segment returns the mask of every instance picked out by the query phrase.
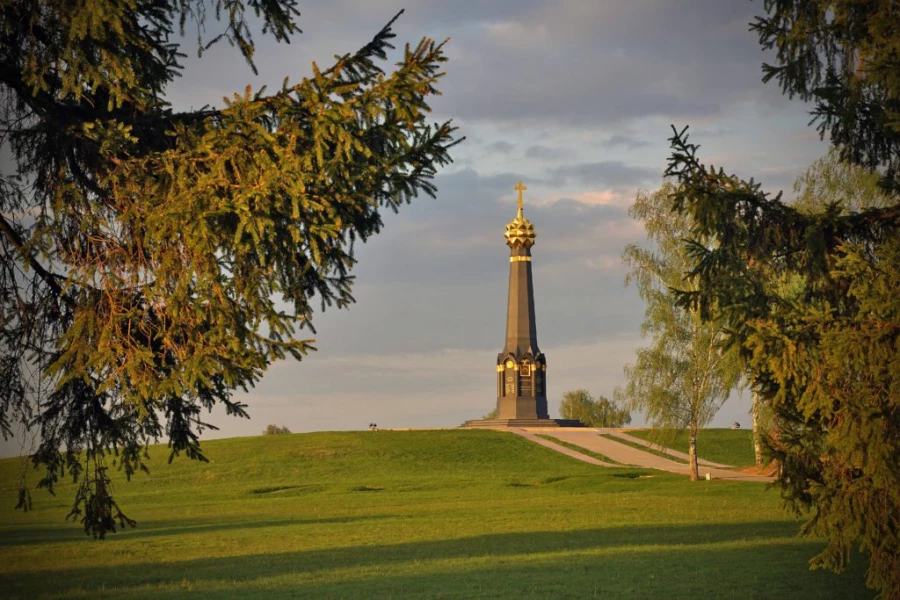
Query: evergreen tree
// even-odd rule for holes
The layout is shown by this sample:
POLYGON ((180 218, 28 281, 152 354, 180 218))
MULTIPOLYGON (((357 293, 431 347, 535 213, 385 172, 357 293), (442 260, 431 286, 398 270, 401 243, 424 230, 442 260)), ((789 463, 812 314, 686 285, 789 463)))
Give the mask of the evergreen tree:
POLYGON ((764 65, 765 79, 777 78, 785 93, 816 102, 813 114, 823 135, 829 133, 840 158, 868 169, 885 194, 880 203, 862 202, 833 187, 809 186, 812 201, 795 207, 762 192, 759 184, 702 164, 684 129, 672 137, 673 152, 667 172, 678 181, 671 206, 691 219, 691 252, 697 266, 691 273, 700 286, 680 297, 681 304, 727 320, 735 348, 740 348, 757 391, 773 411, 777 436, 765 440, 781 465, 779 484, 788 507, 809 517, 801 531, 826 538, 827 546, 811 565, 841 571, 857 544, 868 556, 867 584, 892 598, 900 597, 900 299, 900 73, 897 67, 900 23, 897 2, 840 0, 766 0, 767 14, 752 25, 764 47, 776 49, 776 65, 764 65), (796 294, 784 294, 773 281, 799 286, 796 294))
MULTIPOLYGON (((793 187, 794 199, 789 204, 803 214, 814 214, 832 206, 844 215, 871 207, 886 207, 890 205, 890 197, 881 191, 878 185, 879 178, 878 173, 841 160, 837 149, 831 148, 827 155, 815 161, 795 182, 793 187)), ((797 273, 773 272, 769 276, 766 287, 783 301, 803 302, 804 277, 797 273)), ((757 465, 762 463, 762 433, 759 429, 767 430, 766 435, 778 437, 772 420, 771 409, 755 389, 753 393, 754 443, 757 465)))
POLYGON ((690 476, 692 480, 699 480, 697 445, 699 431, 710 422, 741 376, 737 352, 721 350, 725 335, 722 324, 714 319, 703 321, 698 309, 676 305, 676 290, 690 291, 696 283, 684 277, 691 265, 689 256, 681 241, 689 231, 687 218, 671 214, 669 200, 674 188, 668 183, 652 194, 640 193, 629 211, 633 218, 643 221, 651 247, 644 248, 631 244, 626 249, 622 258, 631 269, 625 283, 635 282, 641 297, 647 304, 641 335, 652 337, 651 346, 638 350, 636 362, 624 370, 629 381, 624 390, 618 392, 634 410, 642 410, 656 430, 654 437, 661 443, 667 435, 686 427, 689 433, 690 476))
MULTIPOLYGON (((227 100, 224 107, 176 113, 165 101, 166 87, 182 70, 177 34, 196 26, 201 51, 222 40, 234 45, 253 68, 253 23, 282 43, 298 32, 296 0, 203 0, 117 1, 19 0, 0 4, 0 91, 3 95, 0 140, 14 156, 13 172, 0 173, 0 430, 8 436, 17 422, 38 431, 40 444, 32 458, 46 473, 38 485, 50 489, 66 473, 80 482, 70 516, 99 538, 130 522, 111 496, 109 460, 129 476, 146 466, 142 449, 151 441, 167 437, 172 454, 205 460, 200 448, 201 411, 220 404, 232 415, 247 417, 244 405, 232 399, 232 390, 251 387, 274 359, 300 358, 314 347, 299 332, 308 327, 317 295, 322 307, 351 304, 353 244, 380 231, 382 209, 396 210, 421 192, 434 196, 433 174, 450 159, 454 127, 427 122, 428 100, 442 74, 443 45, 427 39, 406 48, 392 73, 379 66, 391 47, 393 20, 359 51, 341 56, 327 69, 312 64, 312 75, 268 93, 249 88, 227 100), (221 27, 221 33, 204 39, 205 27, 221 27)), ((27 509, 31 496, 23 485, 19 505, 27 509)))

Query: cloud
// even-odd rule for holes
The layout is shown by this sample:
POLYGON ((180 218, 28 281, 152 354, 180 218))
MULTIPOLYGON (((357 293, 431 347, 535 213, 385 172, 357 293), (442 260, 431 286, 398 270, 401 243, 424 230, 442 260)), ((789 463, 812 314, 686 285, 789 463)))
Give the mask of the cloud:
POLYGON ((501 21, 487 25, 486 30, 489 37, 498 42, 514 50, 530 49, 536 45, 542 45, 551 42, 550 34, 546 26, 540 23, 526 23, 514 21, 501 21))
POLYGON ((648 142, 625 136, 619 134, 615 134, 610 137, 599 141, 597 145, 603 148, 623 148, 631 150, 652 145, 648 142))
POLYGON ((727 136, 733 133, 732 131, 725 127, 715 127, 706 129, 698 128, 691 128, 690 133, 691 136, 697 138, 715 138, 727 136))
MULTIPOLYGON (((439 118, 452 117, 468 122, 523 122, 573 126, 616 124, 656 115, 676 122, 726 114, 738 103, 747 101, 782 106, 785 102, 776 86, 760 84, 761 64, 767 57, 746 25, 763 9, 754 3, 693 0, 689 11, 680 0, 614 0, 588 3, 579 0, 508 2, 402 2, 395 0, 375 4, 358 0, 305 3, 300 24, 304 31, 290 45, 274 43, 268 36, 257 36, 259 77, 253 77, 248 68, 235 74, 236 50, 220 43, 200 62, 192 57, 185 60, 186 74, 171 86, 170 99, 179 107, 221 103, 222 96, 243 90, 245 83, 278 87, 286 74, 293 81, 310 72, 309 63, 331 64, 333 55, 354 51, 364 45, 399 8, 408 8, 395 25, 400 43, 390 60, 397 56, 404 40, 414 42, 423 34, 441 40, 449 37, 447 75, 438 86, 443 95, 431 102, 439 118)), ((186 53, 193 55, 191 39, 186 53)))
MULTIPOLYGON (((475 180, 472 180, 480 187, 485 188, 491 192, 496 193, 502 191, 510 193, 516 183, 521 180, 527 180, 536 181, 535 177, 528 177, 522 173, 508 172, 504 172, 487 175, 480 175, 469 169, 466 174, 475 175, 475 180)), ((444 184, 452 186, 454 182, 444 184)))
POLYGON ((760 81, 762 57, 757 39, 746 26, 761 9, 759 5, 711 0, 695 0, 688 11, 679 0, 587 3, 580 0, 532 3, 526 7, 504 2, 507 12, 488 16, 475 9, 469 20, 457 22, 451 35, 459 50, 451 43, 446 95, 435 104, 442 112, 470 120, 524 122, 574 126, 614 124, 655 116, 678 121, 728 113, 729 108, 746 101, 783 105, 787 102, 774 86, 765 87, 760 81))
POLYGON ((507 141, 500 140, 489 144, 486 148, 487 150, 493 152, 499 152, 505 154, 507 154, 516 147, 507 141))
POLYGON ((542 144, 537 144, 529 147, 526 151, 524 156, 529 159, 549 161, 563 160, 575 156, 571 148, 550 147, 542 144))
POLYGON ((609 205, 623 207, 628 207, 633 203, 639 188, 630 188, 625 190, 607 189, 579 193, 562 199, 578 202, 589 205, 609 205))
POLYGON ((549 171, 552 178, 562 183, 572 180, 583 185, 596 186, 600 185, 613 187, 626 186, 636 186, 660 177, 660 172, 652 168, 630 166, 621 161, 597 161, 599 162, 583 163, 572 165, 566 165, 554 168, 549 171))

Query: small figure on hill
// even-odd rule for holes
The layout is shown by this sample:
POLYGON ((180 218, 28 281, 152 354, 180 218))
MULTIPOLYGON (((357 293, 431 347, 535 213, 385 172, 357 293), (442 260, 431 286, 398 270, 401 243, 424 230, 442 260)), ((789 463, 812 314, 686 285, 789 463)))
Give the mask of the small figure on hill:
POLYGON ((732 428, 736 430, 741 428, 741 424, 737 421, 733 423, 732 428))

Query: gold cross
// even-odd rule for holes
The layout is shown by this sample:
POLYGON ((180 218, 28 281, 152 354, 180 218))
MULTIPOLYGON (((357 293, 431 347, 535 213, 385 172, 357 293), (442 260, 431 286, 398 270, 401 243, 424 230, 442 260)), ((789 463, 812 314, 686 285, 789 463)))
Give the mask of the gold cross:
POLYGON ((523 191, 529 189, 522 184, 521 179, 517 185, 513 188, 518 191, 518 209, 521 211, 523 208, 523 191))

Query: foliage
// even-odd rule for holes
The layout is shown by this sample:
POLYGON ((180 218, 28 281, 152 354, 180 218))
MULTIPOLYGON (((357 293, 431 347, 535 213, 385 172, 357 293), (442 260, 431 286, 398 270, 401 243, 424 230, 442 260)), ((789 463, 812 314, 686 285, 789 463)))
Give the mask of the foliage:
POLYGON ((885 194, 883 205, 866 202, 827 182, 808 187, 811 200, 794 207, 763 192, 758 183, 701 164, 685 130, 675 131, 668 174, 678 181, 671 205, 691 220, 692 251, 699 288, 682 296, 682 304, 727 320, 735 347, 740 348, 759 395, 772 406, 777 434, 766 441, 782 466, 779 482, 787 506, 808 516, 802 532, 827 537, 828 544, 811 565, 841 571, 857 544, 868 556, 867 584, 893 598, 900 594, 900 361, 900 189, 900 71, 897 67, 898 28, 895 3, 842 0, 769 0, 764 4, 769 14, 753 24, 763 46, 776 49, 777 65, 765 66, 766 78, 776 78, 786 93, 817 103, 813 113, 842 159, 869 169, 885 194), (795 293, 783 294, 784 282, 797 287, 795 293))
POLYGON ((496 419, 498 415, 498 411, 496 407, 481 417, 483 418, 481 419, 488 420, 496 419))
MULTIPOLYGON (((811 215, 831 207, 842 215, 873 207, 888 207, 891 201, 878 186, 879 173, 842 161, 836 149, 831 148, 827 154, 814 162, 795 182, 793 187, 794 197, 789 205, 803 214, 811 215)), ((771 278, 767 285, 784 300, 802 301, 804 278, 800 273, 789 273, 767 269, 764 264, 758 264, 757 269, 762 275, 771 278)), ((754 447, 757 454, 757 465, 763 462, 763 447, 762 439, 764 435, 778 435, 769 404, 754 389, 753 396, 753 413, 754 433, 754 447)))
POLYGON ((889 208, 894 200, 879 187, 880 176, 878 172, 841 160, 839 152, 833 146, 825 156, 818 159, 796 180, 793 187, 794 197, 791 202, 791 206, 803 214, 813 216, 831 207, 842 216, 873 208, 889 208))
MULTIPOLYGON (((66 507, 47 495, 35 495, 35 510, 27 515, 0 513, 0 574, 5 598, 265 597, 270 598, 590 598, 698 598, 727 594, 739 598, 866 598, 861 567, 844 576, 804 568, 808 556, 822 546, 822 541, 797 538, 795 521, 779 509, 777 496, 758 483, 714 481, 697 487, 678 475, 627 468, 602 468, 580 462, 506 432, 456 429, 443 431, 353 432, 260 436, 203 442, 210 463, 181 459, 121 488, 121 500, 141 519, 141 527, 118 534, 111 544, 93 544, 60 521, 66 507)), ((17 460, 0 460, 0 482, 16 476, 17 460)), ((0 511, 8 506, 15 489, 0 485, 0 511)), ((152 461, 166 459, 166 447, 150 447, 152 461)), ((61 494, 72 488, 69 482, 60 483, 61 494)))
POLYGON ((569 419, 578 420, 588 427, 623 427, 631 422, 630 412, 625 408, 619 406, 602 395, 595 400, 587 390, 581 389, 565 392, 560 405, 560 413, 563 419, 569 419))
POLYGON ((758 17, 750 28, 758 34, 762 48, 777 50, 776 65, 763 64, 764 81, 775 79, 785 94, 815 103, 812 113, 820 134, 830 133, 832 146, 838 150, 841 160, 873 169, 881 169, 881 184, 890 192, 900 192, 900 71, 897 67, 898 14, 896 4, 890 1, 860 2, 856 0, 765 0, 764 5, 767 15, 758 17))
POLYGON ((454 130, 449 123, 429 125, 427 98, 442 75, 443 45, 426 38, 413 48, 407 45, 393 73, 379 67, 391 47, 391 22, 357 53, 341 55, 329 69, 312 64, 312 75, 268 93, 250 88, 225 100, 225 106, 177 113, 165 101, 165 88, 181 71, 179 44, 169 41, 188 26, 197 26, 201 50, 223 39, 235 46, 252 66, 254 51, 251 24, 284 43, 298 31, 296 0, 165 0, 154 2, 35 0, 3 3, 0 9, 0 91, 3 95, 0 142, 12 151, 15 172, 0 174, 0 430, 7 436, 17 422, 40 433, 34 460, 46 468, 39 485, 51 489, 66 473, 80 481, 71 518, 80 518, 86 531, 100 537, 128 521, 111 496, 107 457, 128 475, 146 468, 142 447, 153 439, 168 438, 172 458, 180 453, 200 460, 201 411, 221 403, 229 414, 246 417, 245 406, 232 399, 232 390, 251 387, 274 359, 300 358, 314 347, 298 333, 309 327, 316 295, 322 307, 350 305, 354 243, 380 231, 382 209, 395 210, 421 192, 434 196, 433 174, 448 161, 454 130), (223 27, 223 33, 203 39, 206 25, 223 27))
POLYGON ((737 352, 720 348, 725 335, 722 323, 713 319, 704 321, 697 309, 676 305, 676 290, 687 291, 695 289, 696 283, 684 276, 692 267, 691 259, 681 242, 689 232, 687 219, 669 212, 669 197, 674 191, 672 184, 668 183, 653 193, 640 192, 629 211, 635 219, 643 221, 651 247, 643 248, 632 244, 626 247, 622 258, 631 269, 625 283, 635 282, 641 297, 647 304, 641 335, 652 337, 652 346, 638 350, 635 364, 624 368, 628 381, 624 390, 616 391, 634 410, 642 410, 656 429, 662 432, 685 428, 690 432, 690 449, 691 480, 699 479, 696 448, 699 431, 710 422, 739 379, 740 369, 737 352))
POLYGON ((285 426, 278 426, 273 424, 269 424, 262 433, 264 435, 273 435, 292 434, 289 428, 285 426))

